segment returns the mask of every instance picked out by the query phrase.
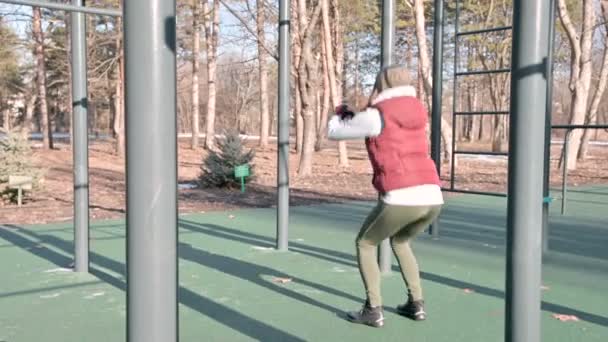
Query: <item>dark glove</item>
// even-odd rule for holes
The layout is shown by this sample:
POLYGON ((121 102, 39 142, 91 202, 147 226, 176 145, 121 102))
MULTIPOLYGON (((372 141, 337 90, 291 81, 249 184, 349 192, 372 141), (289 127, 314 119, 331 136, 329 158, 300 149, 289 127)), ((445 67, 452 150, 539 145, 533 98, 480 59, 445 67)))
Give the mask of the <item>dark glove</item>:
POLYGON ((355 114, 353 110, 347 105, 343 104, 337 107, 336 106, 335 113, 343 120, 348 120, 353 118, 355 114))

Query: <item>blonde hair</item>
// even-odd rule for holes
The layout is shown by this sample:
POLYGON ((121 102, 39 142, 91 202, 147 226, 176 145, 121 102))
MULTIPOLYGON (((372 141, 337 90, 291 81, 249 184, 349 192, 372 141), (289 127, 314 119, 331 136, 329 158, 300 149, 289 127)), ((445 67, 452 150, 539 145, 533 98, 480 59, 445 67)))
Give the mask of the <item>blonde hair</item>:
POLYGON ((372 93, 369 99, 369 105, 373 101, 375 97, 383 91, 390 88, 402 86, 410 85, 411 80, 410 79, 409 72, 405 65, 399 64, 394 64, 385 67, 378 73, 376 79, 372 93))

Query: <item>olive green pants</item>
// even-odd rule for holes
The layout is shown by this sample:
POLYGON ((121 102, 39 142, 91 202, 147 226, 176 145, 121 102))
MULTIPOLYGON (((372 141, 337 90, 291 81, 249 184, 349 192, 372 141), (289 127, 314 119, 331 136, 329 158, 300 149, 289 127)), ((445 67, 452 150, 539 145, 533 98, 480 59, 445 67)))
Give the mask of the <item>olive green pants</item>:
POLYGON ((441 210, 442 205, 426 206, 405 206, 389 205, 380 201, 366 219, 357 237, 356 242, 359 269, 362 277, 368 299, 371 306, 382 306, 380 290, 380 274, 377 256, 377 247, 383 240, 390 238, 391 245, 398 262, 409 294, 416 300, 423 300, 418 264, 411 248, 411 242, 415 236, 425 230, 438 216, 441 210))

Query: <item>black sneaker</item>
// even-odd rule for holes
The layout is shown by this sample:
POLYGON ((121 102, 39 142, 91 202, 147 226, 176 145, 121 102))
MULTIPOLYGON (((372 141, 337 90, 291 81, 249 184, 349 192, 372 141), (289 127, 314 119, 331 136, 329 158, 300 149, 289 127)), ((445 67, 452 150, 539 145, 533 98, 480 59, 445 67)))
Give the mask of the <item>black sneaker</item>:
POLYGON ((371 307, 368 301, 366 301, 361 310, 358 311, 348 312, 347 315, 348 320, 354 323, 363 324, 374 327, 383 327, 384 321, 383 310, 381 306, 377 307, 371 307))
POLYGON ((408 302, 405 304, 396 307, 397 313, 403 316, 407 317, 416 321, 422 321, 426 319, 426 313, 424 309, 424 301, 422 300, 415 301, 410 297, 408 297, 408 302))

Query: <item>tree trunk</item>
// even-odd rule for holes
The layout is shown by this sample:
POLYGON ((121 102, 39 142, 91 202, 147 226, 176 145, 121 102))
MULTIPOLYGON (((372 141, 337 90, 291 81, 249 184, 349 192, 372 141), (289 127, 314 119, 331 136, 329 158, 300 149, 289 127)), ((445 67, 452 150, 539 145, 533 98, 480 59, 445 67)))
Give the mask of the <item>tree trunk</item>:
MULTIPOLYGON (((475 116, 473 116, 469 119, 471 119, 471 126, 469 134, 470 141, 474 141, 476 136, 475 135, 478 129, 477 126, 478 128, 479 122, 480 123, 475 116)), ((478 102, 479 98, 478 93, 478 88, 476 84, 474 84, 473 87, 473 101, 471 109, 472 111, 476 111, 478 107, 478 102)), ((484 115, 479 115, 480 117, 484 115)))
POLYGON ((291 1, 291 6, 290 8, 292 21, 291 40, 293 42, 292 55, 291 72, 293 76, 294 83, 293 87, 295 92, 294 98, 293 115, 295 126, 295 135, 296 141, 295 148, 296 154, 300 155, 302 151, 303 135, 303 129, 302 110, 298 70, 301 54, 300 20, 299 5, 300 7, 299 1, 291 1))
MULTIPOLYGON (((415 0, 414 6, 414 10, 416 25, 416 35, 418 47, 419 61, 423 74, 424 84, 427 94, 431 94, 432 90, 432 82, 431 65, 427 46, 425 25, 424 8, 423 0, 415 0)), ((442 117, 441 135, 443 139, 444 153, 444 160, 452 161, 450 159, 452 147, 452 127, 450 123, 442 117)))
MULTIPOLYGON (((344 81, 343 77, 344 73, 344 47, 343 36, 344 38, 343 26, 341 22, 340 7, 337 0, 324 0, 323 8, 329 5, 328 1, 331 1, 331 12, 333 19, 331 22, 331 34, 328 34, 327 26, 329 24, 324 15, 324 30, 326 34, 326 42, 330 43, 327 55, 335 63, 328 63, 329 75, 332 75, 332 64, 334 67, 335 83, 330 80, 330 87, 332 83, 336 85, 336 96, 335 100, 340 104, 344 95, 344 81), (335 60, 332 56, 335 50, 335 60)), ((348 151, 346 141, 338 141, 339 166, 345 168, 349 166, 348 151)), ((326 7, 323 11, 329 16, 329 11, 326 7)))
POLYGON ((53 149, 52 133, 52 129, 50 120, 46 95, 47 94, 46 81, 45 51, 44 46, 44 37, 42 29, 42 24, 41 11, 39 7, 33 7, 33 18, 32 27, 35 43, 36 74, 38 95, 39 108, 41 117, 41 128, 43 139, 43 149, 53 149))
POLYGON ((415 86, 418 100, 422 102, 422 103, 426 105, 426 93, 424 83, 424 76, 422 71, 421 64, 418 64, 417 77, 416 76, 417 81, 415 86))
POLYGON ((206 120, 206 131, 205 148, 210 149, 214 148, 215 134, 216 95, 216 81, 217 51, 218 41, 220 12, 219 9, 219 0, 213 0, 213 9, 211 13, 208 8, 208 0, 204 4, 203 11, 205 15, 206 48, 207 52, 208 88, 208 98, 206 120))
POLYGON ((115 116, 113 126, 113 131, 116 139, 115 152, 118 156, 123 157, 125 156, 125 120, 124 93, 123 89, 124 83, 124 52, 122 44, 122 18, 116 18, 116 23, 118 32, 115 43, 118 56, 118 66, 116 74, 117 76, 115 82, 114 96, 115 100, 114 106, 115 110, 115 116))
POLYGON ((115 88, 115 105, 114 103, 115 111, 115 118, 113 130, 116 137, 116 142, 115 151, 118 156, 124 157, 124 142, 123 123, 124 119, 122 107, 122 90, 119 77, 116 81, 115 88))
POLYGON ((478 127, 477 140, 479 141, 483 141, 484 135, 484 117, 485 116, 481 115, 479 117, 479 123, 478 127))
POLYGON ((33 90, 30 96, 27 101, 25 111, 25 119, 23 123, 23 129, 25 134, 29 134, 31 132, 32 128, 33 118, 35 110, 37 99, 37 94, 33 90))
POLYGON ((265 11, 264 0, 257 0, 256 4, 257 8, 257 28, 258 50, 259 77, 260 97, 260 147, 265 149, 268 145, 270 123, 269 106, 268 83, 268 77, 267 54, 264 48, 265 44, 265 11))
POLYGON ((10 110, 7 106, 3 111, 3 129, 7 132, 11 129, 10 120, 10 110))
MULTIPOLYGON (((467 115, 465 122, 465 140, 469 142, 472 141, 472 134, 474 123, 473 125, 474 120, 474 116, 467 115)), ((476 106, 475 102, 476 100, 475 95, 475 84, 468 84, 468 93, 467 97, 469 101, 468 111, 473 111, 476 106)))
MULTIPOLYGON (((604 0, 601 3, 601 7, 604 25, 607 31, 604 34, 604 47, 602 63, 601 63, 599 80, 591 101, 591 105, 588 113, 587 120, 587 124, 599 124, 598 111, 600 103, 608 82, 608 5, 608 1, 604 0)), ((590 130, 588 129, 584 131, 580 148, 578 152, 578 159, 583 161, 587 156, 589 142, 593 131, 596 135, 597 138, 598 129, 590 130)))
POLYGON ((116 109, 116 117, 115 124, 114 128, 116 137, 116 152, 119 157, 124 157, 126 148, 125 143, 125 118, 124 93, 123 89, 124 83, 124 56, 121 48, 119 63, 118 77, 116 81, 116 101, 115 105, 116 109))
POLYGON ((432 79, 430 58, 428 52, 425 21, 423 0, 414 0, 414 9, 416 33, 416 37, 418 45, 419 63, 423 77, 424 85, 427 94, 432 94, 432 79))
MULTIPOLYGON (((568 10, 566 6, 565 0, 558 0, 558 11, 562 25, 565 29, 572 50, 570 87, 573 98, 570 112, 571 116, 570 123, 574 125, 584 124, 586 116, 592 72, 592 59, 591 53, 595 21, 595 12, 593 0, 582 0, 583 8, 582 31, 580 38, 570 18, 568 10)), ((570 145, 567 169, 570 170, 576 169, 577 163, 577 156, 581 145, 582 131, 578 130, 574 130, 570 136, 570 145)))
POLYGON ((355 63, 354 70, 354 104, 355 108, 359 109, 360 107, 360 80, 359 72, 360 62, 360 53, 359 42, 357 39, 355 42, 355 60, 354 65, 355 63))
POLYGON ((314 82, 315 72, 315 63, 312 50, 313 31, 314 32, 321 12, 322 2, 317 4, 309 22, 304 19, 306 16, 306 0, 299 0, 300 30, 302 34, 302 53, 298 67, 298 76, 302 107, 303 133, 302 151, 298 171, 298 176, 310 176, 312 173, 312 156, 314 148, 315 130, 313 107, 314 82))
POLYGON ((67 78, 68 86, 67 88, 66 105, 70 126, 69 124, 69 138, 70 148, 73 148, 73 142, 74 138, 73 131, 73 94, 72 71, 72 52, 71 31, 72 27, 70 14, 65 16, 66 34, 66 51, 68 64, 67 73, 67 78))
MULTIPOLYGON (((325 62, 327 66, 327 73, 329 84, 329 89, 331 101, 331 105, 334 109, 341 104, 342 100, 340 94, 338 92, 338 87, 336 77, 336 67, 333 53, 334 49, 332 42, 332 35, 329 20, 329 0, 321 0, 322 24, 323 28, 322 33, 323 47, 325 62)), ((339 146, 339 166, 348 166, 348 159, 343 157, 341 153, 342 150, 339 146)))
POLYGON ((196 149, 199 145, 199 137, 200 133, 199 129, 200 125, 200 84, 199 80, 200 66, 200 42, 201 38, 200 25, 200 20, 201 16, 200 9, 200 0, 192 0, 193 2, 192 6, 193 16, 193 31, 192 70, 192 86, 191 90, 192 106, 192 119, 191 130, 192 134, 191 141, 191 148, 196 149))
POLYGON ((495 152, 501 152, 502 148, 503 136, 504 124, 503 126, 504 120, 503 122, 504 118, 500 116, 496 116, 493 118, 494 124, 493 136, 492 143, 492 151, 495 152))
MULTIPOLYGON (((322 44, 322 61, 323 83, 323 87, 322 102, 320 119, 318 125, 317 138, 316 140, 315 151, 322 151, 323 145, 327 130, 326 129, 328 118, 328 113, 330 109, 330 100, 329 77, 329 72, 327 63, 326 50, 325 46, 326 45, 322 44)), ((322 36, 324 35, 322 32, 322 36)))

